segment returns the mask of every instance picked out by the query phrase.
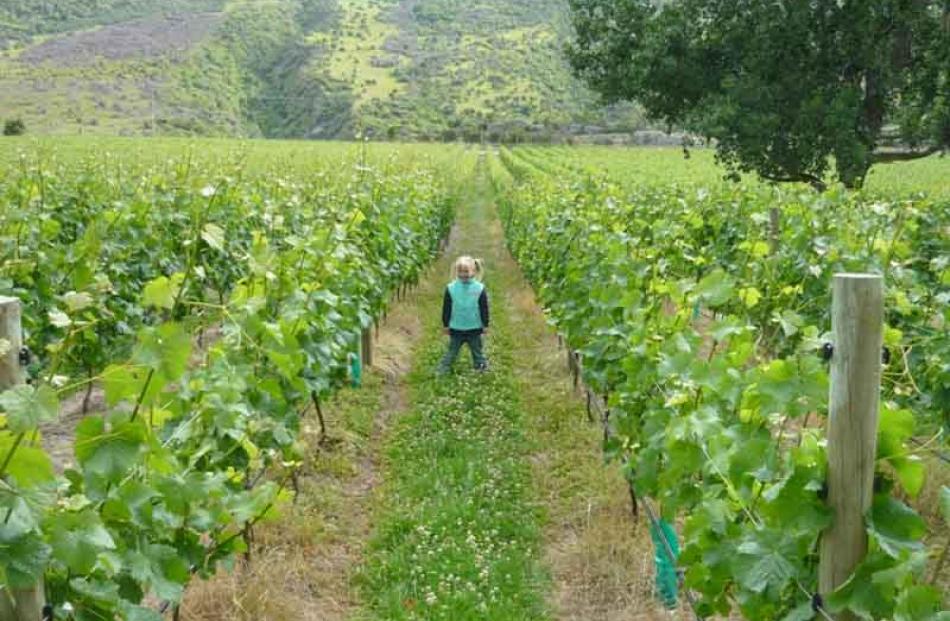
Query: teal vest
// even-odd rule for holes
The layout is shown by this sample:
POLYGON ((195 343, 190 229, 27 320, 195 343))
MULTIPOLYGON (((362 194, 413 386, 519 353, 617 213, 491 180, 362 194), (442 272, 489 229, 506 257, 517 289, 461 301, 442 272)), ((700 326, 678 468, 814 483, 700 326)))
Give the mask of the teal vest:
POLYGON ((471 278, 466 284, 457 279, 448 285, 448 290, 452 300, 452 310, 449 324, 449 328, 453 330, 473 330, 483 328, 480 315, 478 302, 485 285, 471 278))

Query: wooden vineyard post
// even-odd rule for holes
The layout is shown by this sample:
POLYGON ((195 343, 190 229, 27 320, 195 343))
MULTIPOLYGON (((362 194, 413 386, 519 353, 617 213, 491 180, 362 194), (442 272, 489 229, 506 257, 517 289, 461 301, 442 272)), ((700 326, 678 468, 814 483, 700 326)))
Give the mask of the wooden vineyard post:
POLYGON ((42 579, 33 586, 25 589, 12 589, 12 599, 6 594, 6 588, 3 589, 3 602, 0 606, 0 620, 5 621, 42 621, 45 602, 43 583, 42 579), (15 600, 15 607, 11 605, 15 600), (7 617, 11 612, 13 616, 7 617))
POLYGON ((373 365, 373 344, 372 333, 369 328, 362 329, 361 348, 362 364, 364 369, 373 365))
POLYGON ((16 612, 11 598, 6 587, 0 588, 0 621, 16 621, 16 612))
MULTIPOLYGON (((20 301, 15 298, 0 296, 0 350, 3 354, 0 358, 0 392, 24 381, 24 375, 20 360, 20 353, 22 346, 21 311, 20 301)), ((0 621, 40 621, 45 603, 42 579, 36 585, 25 589, 10 589, 6 587, 0 587, 0 621)))
POLYGON ((777 207, 771 207, 769 211, 769 227, 770 251, 773 255, 777 252, 781 230, 781 210, 777 207))
POLYGON ((23 382, 23 372, 19 360, 19 353, 22 346, 21 329, 21 308, 19 299, 4 296, 0 296, 0 339, 4 344, 0 351, 5 350, 0 361, 0 392, 12 386, 23 382))
MULTIPOLYGON (((835 521, 821 536, 819 570, 819 593, 825 597, 845 582, 867 553, 868 542, 863 517, 872 504, 880 387, 883 328, 883 280, 881 276, 869 274, 836 274, 833 280, 832 303, 832 329, 833 339, 830 366, 830 394, 827 438, 828 468, 828 503, 835 521)), ((838 621, 853 621, 856 616, 846 611, 837 616, 838 621)))
POLYGON ((577 358, 575 353, 569 346, 566 350, 567 358, 567 364, 569 372, 571 375, 573 388, 576 390, 578 388, 579 378, 579 371, 577 367, 577 358))

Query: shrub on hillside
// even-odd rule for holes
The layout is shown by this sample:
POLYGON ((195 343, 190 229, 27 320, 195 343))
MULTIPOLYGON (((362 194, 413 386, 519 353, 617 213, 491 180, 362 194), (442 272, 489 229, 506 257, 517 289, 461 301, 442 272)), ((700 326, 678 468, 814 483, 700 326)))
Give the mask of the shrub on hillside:
POLYGON ((4 124, 3 134, 6 136, 21 135, 26 133, 26 126, 23 120, 19 118, 14 119, 8 119, 4 124))

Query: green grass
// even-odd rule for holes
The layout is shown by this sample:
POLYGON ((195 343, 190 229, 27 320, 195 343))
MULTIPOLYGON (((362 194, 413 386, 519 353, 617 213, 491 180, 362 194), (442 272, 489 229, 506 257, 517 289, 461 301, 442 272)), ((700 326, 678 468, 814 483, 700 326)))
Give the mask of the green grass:
POLYGON ((888 193, 909 194, 920 192, 925 192, 931 195, 950 197, 950 157, 942 157, 935 155, 924 159, 906 162, 899 162, 879 165, 872 168, 866 180, 866 188, 869 192, 878 193, 888 193))
MULTIPOLYGON (((398 424, 387 451, 388 480, 383 488, 376 530, 360 580, 367 609, 364 618, 393 620, 418 619, 453 621, 478 620, 508 621, 544 618, 547 577, 538 564, 542 517, 535 498, 529 456, 535 451, 512 369, 512 334, 503 310, 506 292, 492 288, 495 282, 490 275, 487 285, 498 310, 485 345, 492 369, 484 374, 473 371, 465 350, 456 363, 456 372, 441 378, 433 373, 446 344, 437 323, 441 289, 434 287, 427 293, 432 311, 425 325, 428 334, 416 357, 416 366, 410 378, 412 409, 398 424)), ((467 201, 459 246, 486 257, 494 255, 477 231, 488 223, 478 212, 485 207, 479 199, 467 201)))
MULTIPOLYGON (((0 165, 10 166, 18 161, 56 163, 70 166, 98 162, 135 171, 147 166, 190 158, 193 166, 227 163, 239 166, 248 176, 267 175, 274 171, 302 173, 321 169, 326 162, 344 167, 357 166, 361 156, 361 144, 349 142, 222 139, 173 137, 157 138, 131 138, 72 136, 28 136, 0 137, 0 165)), ((473 154, 453 145, 422 144, 366 143, 365 158, 368 165, 382 167, 406 164, 423 160, 432 160, 441 166, 452 167, 470 165, 473 154)))
POLYGON ((540 575, 534 561, 539 535, 537 516, 529 501, 530 471, 521 457, 529 450, 510 375, 510 362, 502 351, 511 346, 503 341, 488 349, 494 369, 484 376, 468 371, 441 381, 426 377, 440 356, 442 343, 430 341, 422 358, 423 369, 415 375, 415 410, 403 421, 387 456, 394 476, 387 489, 389 499, 365 568, 364 594, 375 619, 514 619, 537 618, 541 615, 540 575))
MULTIPOLYGON (((193 153, 199 162, 209 159, 243 160, 251 174, 289 167, 298 170, 312 165, 314 158, 353 163, 359 158, 360 145, 349 142, 315 142, 311 141, 186 138, 151 138, 146 140, 105 136, 28 136, 0 138, 0 164, 15 161, 22 154, 48 154, 62 160, 80 160, 90 157, 113 157, 131 162, 160 161, 189 152, 193 153)), ((516 147, 510 151, 520 161, 549 172, 565 169, 586 171, 594 175, 605 174, 618 183, 674 184, 715 186, 723 183, 723 169, 716 165, 711 149, 692 149, 687 160, 680 148, 554 147, 516 147)), ((872 168, 864 191, 874 194, 902 196, 922 192, 935 196, 950 196, 950 159, 934 156, 921 160, 878 165, 872 168)), ((427 157, 447 161, 458 159, 462 153, 461 147, 432 144, 403 144, 372 142, 367 145, 367 157, 383 166, 395 153, 401 157, 427 157)), ((748 174, 743 182, 749 188, 762 188, 764 184, 748 174)), ((500 166, 496 159, 490 166, 500 166)))
MULTIPOLYGON (((682 148, 668 147, 534 147, 512 148, 512 153, 535 166, 560 166, 595 174, 606 174, 614 181, 624 184, 668 185, 673 184, 714 186, 731 183, 724 180, 725 170, 716 164, 713 149, 690 149, 687 159, 682 148)), ((931 156, 925 159, 874 165, 866 180, 864 191, 870 194, 896 195, 900 196, 923 192, 933 196, 950 196, 950 157, 931 156)), ((743 175, 742 185, 751 188, 761 188, 767 185, 752 174, 743 175)))

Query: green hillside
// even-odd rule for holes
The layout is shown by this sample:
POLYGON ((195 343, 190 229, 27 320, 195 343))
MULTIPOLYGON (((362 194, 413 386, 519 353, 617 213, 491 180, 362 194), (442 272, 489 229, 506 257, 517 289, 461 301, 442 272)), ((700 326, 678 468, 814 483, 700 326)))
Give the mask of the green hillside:
POLYGON ((0 118, 23 118, 30 133, 177 134, 327 138, 367 135, 376 138, 423 140, 544 140, 572 135, 631 131, 643 124, 640 115, 630 107, 604 109, 570 73, 560 50, 569 33, 565 0, 251 0, 177 0, 159 5, 141 0, 74 0, 54 3, 38 0, 12 0, 0 10, 0 118))

